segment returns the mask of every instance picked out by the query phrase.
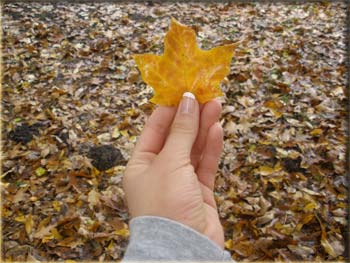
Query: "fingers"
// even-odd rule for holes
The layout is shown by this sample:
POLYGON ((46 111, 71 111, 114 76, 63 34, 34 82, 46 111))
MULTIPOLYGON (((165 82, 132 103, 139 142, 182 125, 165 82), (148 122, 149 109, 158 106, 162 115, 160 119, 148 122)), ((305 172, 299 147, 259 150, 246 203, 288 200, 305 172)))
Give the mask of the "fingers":
POLYGON ((202 158, 199 163, 196 172, 198 176, 199 181, 213 191, 215 179, 215 175, 217 170, 219 161, 223 146, 223 130, 219 122, 217 122, 210 127, 208 133, 206 143, 202 158))
POLYGON ((139 153, 147 153, 158 154, 163 147, 166 138, 170 129, 170 127, 176 113, 176 107, 171 107, 159 106, 152 114, 147 121, 140 137, 135 147, 134 153, 138 154, 139 153))
POLYGON ((194 168, 198 168, 197 167, 202 156, 203 151, 206 143, 206 140, 209 128, 215 123, 219 120, 220 115, 222 108, 221 103, 216 100, 212 100, 210 101, 204 105, 201 111, 201 116, 199 132, 191 152, 191 161, 194 168))
POLYGON ((168 137, 164 146, 164 152, 165 152, 176 157, 176 155, 187 156, 189 160, 192 147, 197 135, 199 124, 199 105, 197 101, 192 93, 186 92, 183 97, 181 102, 179 106, 171 128, 168 137))

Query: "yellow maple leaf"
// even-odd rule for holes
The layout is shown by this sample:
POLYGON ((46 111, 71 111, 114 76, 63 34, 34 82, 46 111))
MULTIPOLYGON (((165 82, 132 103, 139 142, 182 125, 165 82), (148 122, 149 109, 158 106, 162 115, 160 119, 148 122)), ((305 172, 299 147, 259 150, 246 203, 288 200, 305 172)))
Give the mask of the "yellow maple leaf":
POLYGON ((167 106, 176 106, 179 102, 184 92, 192 92, 200 103, 204 103, 214 98, 222 95, 219 85, 222 79, 229 73, 231 60, 238 43, 215 47, 209 50, 203 50, 198 47, 196 40, 196 34, 194 30, 180 23, 173 18, 171 22, 170 28, 165 37, 164 44, 164 55, 146 54, 138 54, 133 56, 140 71, 143 80, 154 89, 154 95, 150 102, 157 104, 167 106))

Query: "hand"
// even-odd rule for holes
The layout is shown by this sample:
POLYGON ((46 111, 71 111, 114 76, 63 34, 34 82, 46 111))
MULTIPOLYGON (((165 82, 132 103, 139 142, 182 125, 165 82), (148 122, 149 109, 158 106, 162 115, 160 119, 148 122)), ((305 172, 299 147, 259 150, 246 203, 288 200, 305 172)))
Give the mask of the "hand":
POLYGON ((123 182, 126 198, 131 216, 158 216, 177 221, 188 226, 205 235, 222 247, 224 247, 224 234, 219 218, 213 192, 215 176, 223 143, 223 133, 222 128, 218 121, 221 110, 221 104, 215 100, 206 103, 201 109, 193 94, 185 93, 178 109, 174 107, 159 106, 150 117, 136 145, 132 156, 127 166, 123 182))

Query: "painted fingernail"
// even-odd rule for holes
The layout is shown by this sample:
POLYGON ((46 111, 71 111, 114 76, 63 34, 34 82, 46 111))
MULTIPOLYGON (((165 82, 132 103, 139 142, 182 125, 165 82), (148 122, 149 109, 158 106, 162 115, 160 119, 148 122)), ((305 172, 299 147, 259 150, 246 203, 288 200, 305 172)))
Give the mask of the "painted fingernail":
POLYGON ((183 95, 183 96, 180 107, 180 113, 189 114, 190 112, 190 114, 194 112, 195 104, 195 98, 194 94, 193 94, 189 92, 185 92, 183 95))

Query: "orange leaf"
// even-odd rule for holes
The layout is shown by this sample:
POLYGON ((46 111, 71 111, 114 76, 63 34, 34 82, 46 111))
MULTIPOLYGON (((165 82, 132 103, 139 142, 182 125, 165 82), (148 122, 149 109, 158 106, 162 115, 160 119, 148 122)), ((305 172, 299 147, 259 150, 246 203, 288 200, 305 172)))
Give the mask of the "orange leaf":
POLYGON ((135 61, 141 73, 143 80, 154 89, 154 96, 151 100, 153 103, 166 106, 176 106, 179 102, 184 92, 192 92, 200 103, 204 103, 214 98, 222 95, 219 85, 222 79, 229 73, 231 60, 238 43, 221 46, 208 50, 203 50, 199 48, 197 44, 195 31, 191 28, 181 24, 173 18, 171 22, 170 28, 165 37, 164 55, 144 54, 134 55, 135 61))

